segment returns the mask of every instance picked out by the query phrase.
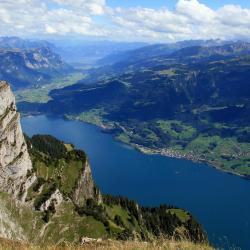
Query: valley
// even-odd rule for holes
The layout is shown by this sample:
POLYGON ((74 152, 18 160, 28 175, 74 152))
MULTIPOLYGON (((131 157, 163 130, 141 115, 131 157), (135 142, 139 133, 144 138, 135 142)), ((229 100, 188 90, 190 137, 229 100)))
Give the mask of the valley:
POLYGON ((78 72, 75 73, 71 73, 64 76, 60 76, 53 79, 48 83, 41 86, 38 86, 15 91, 15 94, 17 102, 42 103, 47 103, 51 98, 48 93, 52 90, 61 88, 75 84, 78 81, 83 79, 85 74, 78 72))
POLYGON ((20 110, 24 113, 36 112, 63 116, 69 119, 74 119, 99 125, 104 128, 106 132, 111 133, 119 140, 149 153, 159 153, 163 155, 208 163, 221 170, 249 178, 250 170, 250 161, 249 150, 250 146, 249 135, 250 122, 249 117, 250 107, 249 99, 250 91, 248 82, 250 69, 250 44, 239 42, 235 43, 209 47, 195 46, 178 49, 173 52, 173 48, 169 51, 167 46, 160 45, 150 46, 134 51, 133 56, 130 51, 126 57, 123 52, 121 59, 111 57, 114 62, 109 61, 110 64, 87 71, 85 77, 76 84, 61 89, 53 90, 49 93, 50 99, 47 103, 37 105, 33 103, 23 102, 19 103, 20 110))
POLYGON ((250 50, 250 0, 160 0, 156 1, 86 0, 2 0, 0 4, 0 250, 199 250, 250 250, 250 50))
MULTIPOLYGON (((51 239, 52 243, 63 238, 73 243, 81 233, 94 238, 105 237, 116 239, 131 239, 136 235, 142 240, 156 230, 155 224, 149 222, 157 215, 167 211, 167 218, 174 227, 166 228, 161 222, 157 228, 172 236, 179 226, 189 228, 188 221, 193 218, 184 210, 169 205, 159 210, 155 207, 165 203, 187 208, 203 225, 213 246, 227 248, 228 246, 245 248, 249 246, 246 235, 248 231, 248 181, 250 174, 250 141, 249 98, 250 46, 246 42, 192 41, 168 45, 152 45, 129 51, 118 51, 101 59, 87 68, 74 69, 69 65, 68 70, 51 71, 47 79, 38 83, 15 88, 17 105, 23 116, 22 123, 30 139, 26 138, 27 144, 31 144, 30 153, 35 174, 39 180, 27 190, 26 202, 32 202, 36 210, 37 225, 44 241, 51 239), (75 186, 82 168, 78 155, 71 143, 86 151, 90 157, 94 178, 105 194, 102 194, 102 206, 98 204, 98 189, 93 186, 91 197, 97 192, 96 202, 79 206, 74 198, 75 186), (53 147, 62 149, 63 153, 57 160, 47 152, 41 152, 41 148, 35 150, 33 134, 50 134, 66 142, 62 148, 59 141, 52 142, 53 147), (141 217, 145 216, 142 222, 132 219, 133 207, 136 204, 141 207, 141 217), (48 204, 55 195, 60 203, 55 212, 53 205, 48 204), (80 226, 64 228, 70 221, 80 226), (120 197, 120 195, 136 200, 138 204, 120 197), (108 193, 119 196, 114 198, 104 195, 108 193), (57 227, 58 219, 62 221, 61 227, 57 227), (148 183, 152 183, 150 192, 147 187, 148 183), (65 234, 58 236, 62 229, 65 234), (236 218, 235 212, 242 215, 236 218), (73 210, 71 217, 66 216, 73 210), (232 176, 222 172, 238 175, 232 176), (211 204, 215 205, 211 212, 211 204), (192 194, 187 199, 187 193, 192 194)), ((55 139, 38 136, 38 144, 45 143, 50 148, 45 142, 55 139)), ((58 54, 56 61, 68 66, 58 54)), ((54 47, 50 44, 46 44, 53 54, 54 47)), ((12 53, 14 48, 8 48, 12 53)), ((33 51, 38 48, 28 48, 33 51)), ((197 237, 204 237, 198 233, 197 237)), ((84 156, 80 153, 82 160, 84 156)))

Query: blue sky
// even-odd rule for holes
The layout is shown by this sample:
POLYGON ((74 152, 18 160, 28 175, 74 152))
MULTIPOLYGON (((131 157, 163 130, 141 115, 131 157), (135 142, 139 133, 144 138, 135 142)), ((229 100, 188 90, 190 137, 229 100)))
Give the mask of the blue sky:
MULTIPOLYGON (((142 7, 153 8, 157 8, 166 7, 172 9, 173 9, 177 2, 177 0, 107 0, 107 4, 111 6, 112 7, 125 7, 125 8, 141 6, 142 7)), ((200 0, 200 3, 206 4, 208 6, 214 9, 221 7, 227 4, 231 4, 240 5, 245 8, 250 8, 250 0, 200 0)))
POLYGON ((173 42, 182 40, 199 39, 250 40, 250 0, 21 0, 23 1, 12 0, 0 1, 0 36, 5 36, 46 37, 73 37, 103 39, 125 41, 162 42, 173 42))

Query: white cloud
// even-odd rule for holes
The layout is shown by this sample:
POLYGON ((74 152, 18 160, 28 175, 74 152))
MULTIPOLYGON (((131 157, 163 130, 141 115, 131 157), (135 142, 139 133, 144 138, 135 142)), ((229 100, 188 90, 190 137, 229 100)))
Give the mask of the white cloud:
POLYGON ((124 33, 129 37, 135 36, 139 39, 158 41, 172 41, 188 39, 233 39, 250 38, 250 9, 244 9, 238 5, 226 5, 221 8, 214 10, 196 0, 179 0, 176 5, 175 9, 171 11, 167 9, 155 9, 137 8, 123 9, 119 8, 112 16, 113 23, 117 25, 117 29, 122 29, 128 31, 124 33))
MULTIPOLYGON (((97 36, 106 36, 107 34, 104 28, 94 23, 92 16, 101 12, 94 6, 99 2, 103 4, 103 1, 94 0, 92 6, 90 0, 86 6, 76 11, 76 0, 74 5, 65 7, 63 3, 57 8, 49 8, 44 2, 36 0, 5 0, 0 2, 0 35, 40 35, 53 34, 62 35, 73 34, 97 36)), ((78 1, 78 4, 84 4, 84 1, 78 1)), ((64 2, 61 0, 56 0, 59 5, 59 1, 64 2)))
POLYGON ((138 40, 164 42, 188 39, 207 39, 216 38, 227 39, 250 38, 250 9, 245 9, 238 5, 226 5, 216 10, 212 9, 196 0, 179 0, 174 10, 170 10, 166 8, 156 9, 144 8, 140 7, 134 8, 110 8, 105 0, 0 0, 0 35, 54 35, 82 35, 104 37, 112 39, 129 40, 138 40), (101 19, 96 19, 96 17, 101 17, 101 19))
POLYGON ((130 33, 129 37, 139 36, 142 40, 144 36, 147 40, 151 37, 153 39, 159 39, 160 37, 163 39, 169 39, 177 36, 190 34, 192 32, 189 25, 186 25, 187 18, 181 15, 177 16, 172 12, 166 9, 156 10, 152 9, 140 8, 130 8, 132 9, 122 10, 120 9, 112 15, 112 19, 113 23, 120 27, 116 29, 123 29, 126 33, 130 33))
POLYGON ((227 5, 218 10, 218 18, 222 24, 234 26, 239 26, 237 27, 244 26, 250 26, 250 9, 244 9, 239 6, 231 5, 227 5))
POLYGON ((93 15, 100 15, 104 14, 106 6, 106 1, 104 0, 52 0, 53 2, 72 8, 76 11, 78 12, 81 11, 85 11, 93 15))
POLYGON ((205 5, 198 2, 200 1, 196 0, 179 0, 176 6, 176 9, 175 16, 182 16, 182 15, 187 17, 189 22, 198 23, 198 22, 205 23, 209 22, 215 18, 215 12, 205 5))

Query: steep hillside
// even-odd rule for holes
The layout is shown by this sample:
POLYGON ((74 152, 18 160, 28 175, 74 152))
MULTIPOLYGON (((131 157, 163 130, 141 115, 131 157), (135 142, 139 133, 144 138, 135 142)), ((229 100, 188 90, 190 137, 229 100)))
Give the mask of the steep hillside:
POLYGON ((62 60, 60 56, 51 51, 48 47, 37 48, 33 49, 15 49, 1 48, 0 46, 0 78, 9 81, 14 89, 16 89, 40 85, 47 83, 54 77, 61 75, 64 75, 74 70, 62 60))
POLYGON ((157 44, 145 46, 144 47, 114 54, 111 54, 103 58, 98 61, 99 65, 108 65, 108 64, 112 65, 120 62, 130 64, 141 61, 144 61, 154 57, 165 56, 165 57, 171 54, 184 48, 192 47, 196 46, 205 47, 218 46, 229 43, 230 42, 218 40, 188 40, 186 41, 182 41, 174 43, 164 44, 157 44))
POLYGON ((152 208, 141 207, 137 203, 126 198, 103 195, 93 181, 88 159, 83 151, 75 149, 73 145, 64 143, 49 135, 36 135, 25 140, 20 127, 19 115, 16 111, 15 100, 9 86, 6 82, 0 82, 0 104, 2 112, 0 119, 1 148, 0 153, 1 164, 0 215, 1 220, 0 235, 6 238, 25 241, 37 244, 58 244, 64 242, 79 244, 83 237, 124 240, 139 240, 147 241, 154 240, 160 237, 171 238, 176 240, 187 239, 195 243, 207 243, 207 237, 200 224, 187 211, 168 205, 152 208))

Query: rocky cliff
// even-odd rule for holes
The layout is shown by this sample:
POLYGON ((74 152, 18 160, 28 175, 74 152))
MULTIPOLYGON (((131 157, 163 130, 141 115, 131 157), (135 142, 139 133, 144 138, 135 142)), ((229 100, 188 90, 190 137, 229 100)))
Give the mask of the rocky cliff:
POLYGON ((63 142, 49 136, 36 136, 32 139, 25 139, 23 135, 20 123, 20 116, 16 109, 15 98, 7 82, 1 80, 0 85, 0 187, 0 191, 9 193, 22 202, 26 202, 37 210, 47 212, 52 206, 54 210, 64 201, 69 199, 79 207, 84 205, 88 199, 92 199, 99 203, 103 200, 99 190, 94 183, 90 167, 85 152, 75 151, 73 147, 68 151, 63 142), (51 174, 46 173, 46 176, 41 175, 41 172, 51 168, 51 174), (72 171, 70 177, 66 173, 70 167, 72 171), (43 167, 37 168, 37 164, 42 164, 43 167), (39 191, 32 190, 39 186, 39 191), (60 169, 58 166, 64 161, 60 169), (30 143, 27 147, 26 140, 30 143), (61 181, 57 180, 60 175, 61 181), (31 198, 31 193, 34 193, 31 198))
POLYGON ((93 180, 91 170, 86 156, 84 152, 79 150, 75 150, 73 145, 68 145, 50 136, 35 136, 31 138, 25 138, 22 132, 20 121, 20 115, 17 111, 14 96, 9 85, 6 81, 0 81, 0 202, 1 206, 0 213, 0 236, 18 240, 31 240, 29 233, 31 232, 33 223, 38 224, 33 226, 39 233, 39 240, 44 237, 46 224, 54 214, 65 214, 59 209, 67 204, 71 204, 73 212, 75 207, 83 207, 90 198, 99 205, 102 201, 102 197, 100 192, 93 180), (17 220, 16 216, 17 210, 19 215, 17 220), (31 223, 28 229, 26 223, 31 223), (30 218, 26 218, 28 213, 30 218))
POLYGON ((91 172, 90 166, 88 161, 86 161, 84 168, 80 177, 77 184, 77 188, 75 190, 73 195, 73 199, 78 206, 83 206, 87 200, 91 198, 97 201, 98 205, 99 204, 102 202, 102 198, 101 194, 99 190, 94 183, 91 172))
MULTIPOLYGON (((13 194, 18 195, 22 191, 21 189, 27 188, 27 184, 32 182, 32 177, 27 178, 27 174, 32 168, 32 164, 27 150, 27 146, 23 136, 20 124, 20 117, 16 110, 15 99, 13 94, 10 89, 9 85, 6 82, 2 81, 0 83, 0 186, 2 191, 6 191, 13 194)), ((23 196, 26 192, 23 190, 23 196)))

